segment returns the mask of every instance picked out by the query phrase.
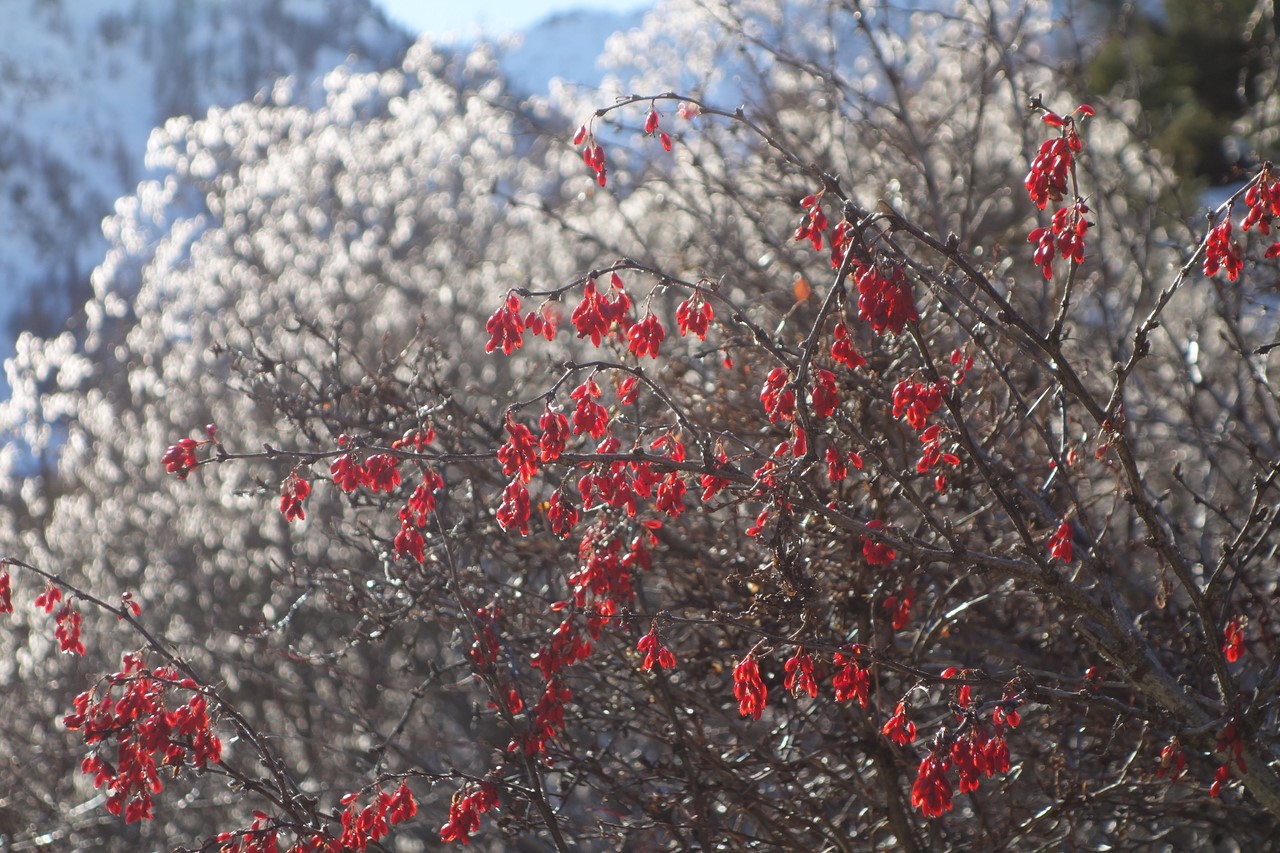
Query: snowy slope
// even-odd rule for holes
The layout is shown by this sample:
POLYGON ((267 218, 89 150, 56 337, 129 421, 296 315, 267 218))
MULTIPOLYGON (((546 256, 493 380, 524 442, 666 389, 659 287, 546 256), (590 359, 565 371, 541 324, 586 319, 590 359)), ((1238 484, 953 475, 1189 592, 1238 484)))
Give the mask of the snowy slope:
MULTIPOLYGON (((210 107, 231 105, 265 95, 278 77, 291 76, 303 102, 322 97, 320 78, 344 62, 360 69, 393 66, 410 43, 410 37, 385 17, 373 0, 103 0, 0 0, 7 31, 0 53, 0 360, 11 356, 18 333, 56 334, 74 321, 87 294, 90 274, 107 250, 100 226, 118 199, 129 194, 145 175, 144 156, 150 131, 175 115, 203 115, 210 107)), ((517 92, 545 95, 553 78, 595 87, 605 74, 595 63, 610 35, 639 26, 645 6, 630 14, 582 11, 557 14, 495 46, 496 58, 517 92)), ((0 373, 0 399, 9 393, 0 373)))
POLYGON ((558 13, 498 44, 498 59, 501 69, 515 90, 529 94, 542 94, 548 91, 552 79, 559 78, 570 84, 594 88, 599 86, 605 73, 596 63, 611 35, 640 27, 647 7, 639 6, 634 12, 616 13, 583 10, 558 13))
POLYGON ((14 336, 23 329, 46 333, 60 329, 86 292, 89 273, 104 255, 101 220, 111 212, 115 199, 129 193, 143 174, 143 157, 150 130, 176 114, 202 114, 211 106, 241 102, 269 90, 276 77, 289 74, 305 84, 351 58, 356 65, 385 67, 397 61, 410 40, 366 0, 194 0, 0 0, 7 31, 0 43, 0 269, 0 357, 12 353, 14 336))

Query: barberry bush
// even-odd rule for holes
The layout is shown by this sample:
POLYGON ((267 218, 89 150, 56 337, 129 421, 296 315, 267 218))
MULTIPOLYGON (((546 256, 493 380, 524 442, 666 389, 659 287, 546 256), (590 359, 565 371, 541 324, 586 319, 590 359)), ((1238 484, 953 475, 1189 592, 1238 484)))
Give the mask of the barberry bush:
POLYGON ((151 156, 169 175, 121 206, 82 339, 24 340, 7 413, 31 455, 10 465, 0 609, 6 613, 4 833, 25 843, 244 851, 406 849, 450 843, 493 849, 943 849, 962 846, 1194 849, 1224 838, 1258 850, 1278 829, 1275 531, 1279 516, 1272 217, 1280 214, 1280 176, 1265 164, 1207 216, 1189 220, 1167 206, 1178 189, 1140 135, 1133 105, 1078 92, 1046 57, 1067 58, 1046 7, 962 2, 944 12, 859 2, 669 2, 610 48, 635 94, 600 100, 561 91, 547 104, 516 104, 482 50, 463 61, 419 45, 398 72, 332 78, 326 106, 308 111, 286 97, 166 127, 151 156))

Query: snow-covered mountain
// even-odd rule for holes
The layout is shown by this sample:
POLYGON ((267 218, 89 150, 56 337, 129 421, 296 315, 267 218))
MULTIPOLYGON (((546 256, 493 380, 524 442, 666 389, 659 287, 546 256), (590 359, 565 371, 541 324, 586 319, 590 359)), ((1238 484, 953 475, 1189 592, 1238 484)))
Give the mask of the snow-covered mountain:
POLYGON ((552 79, 559 78, 571 85, 597 87, 606 73, 597 64, 607 41, 613 34, 639 27, 647 10, 639 6, 635 11, 624 13, 582 10, 558 13, 502 41, 498 46, 498 58, 501 69, 515 90, 531 94, 546 93, 552 79))
POLYGON ((143 176, 146 141, 152 129, 174 115, 201 115, 212 106, 234 104, 268 92, 276 79, 289 74, 304 88, 344 61, 359 67, 386 67, 397 61, 412 40, 368 0, 195 0, 0 0, 7 35, 0 43, 0 291, 0 357, 11 355, 18 330, 45 332, 60 329, 87 292, 89 275, 106 250, 100 222, 143 176))
MULTIPOLYGON (((108 248, 100 226, 118 198, 128 195, 146 175, 144 157, 149 133, 175 115, 203 115, 209 108, 242 102, 269 94, 278 77, 293 77, 297 100, 320 100, 324 75, 343 63, 358 69, 387 68, 398 62, 413 38, 386 17, 373 0, 104 0, 0 0, 9 35, 0 43, 0 313, 0 360, 11 356, 18 333, 57 334, 76 314, 89 291, 89 276, 108 248)), ((578 85, 598 86, 605 72, 595 64, 611 34, 638 26, 644 13, 582 12, 560 13, 494 46, 495 54, 515 92, 545 94, 553 77, 578 85)), ((0 399, 9 393, 0 373, 0 399)))

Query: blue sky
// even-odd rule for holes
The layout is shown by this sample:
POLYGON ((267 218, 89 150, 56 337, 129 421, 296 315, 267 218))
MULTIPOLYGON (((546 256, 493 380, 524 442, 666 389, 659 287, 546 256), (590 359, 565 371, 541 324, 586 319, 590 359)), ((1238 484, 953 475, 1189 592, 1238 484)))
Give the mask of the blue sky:
POLYGON ((443 35, 451 33, 467 36, 481 30, 488 35, 499 35, 523 28, 555 12, 586 8, 623 12, 652 4, 649 0, 380 0, 390 16, 416 32, 431 32, 443 35))

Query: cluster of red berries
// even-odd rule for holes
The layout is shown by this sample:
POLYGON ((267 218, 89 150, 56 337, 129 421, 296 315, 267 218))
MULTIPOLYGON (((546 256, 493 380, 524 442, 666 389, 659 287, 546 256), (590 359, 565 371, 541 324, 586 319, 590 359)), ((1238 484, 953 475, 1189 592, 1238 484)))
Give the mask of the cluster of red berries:
POLYGON ((806 693, 812 698, 816 698, 818 694, 818 687, 814 672, 814 662, 811 655, 805 653, 802 647, 798 647, 794 655, 785 662, 784 667, 785 676, 784 686, 792 695, 797 697, 802 693, 806 693))
MULTIPOLYGON (((1274 218, 1280 215, 1280 180, 1276 179, 1273 166, 1269 161, 1244 192, 1244 198, 1248 211, 1240 223, 1242 231, 1248 231, 1255 227, 1263 235, 1270 235, 1274 218)), ((1229 281, 1238 280, 1244 265, 1244 250, 1240 243, 1233 239, 1232 204, 1228 204, 1226 213, 1220 221, 1210 229, 1206 239, 1203 271, 1206 276, 1212 276, 1221 270, 1225 270, 1229 281)), ((1265 250, 1264 257, 1268 259, 1280 256, 1280 242, 1274 242, 1265 250)))
POLYGON ((835 326, 833 332, 833 340, 830 350, 831 357, 837 362, 852 370, 865 365, 866 360, 854 347, 850 339, 848 330, 843 322, 838 322, 835 326))
POLYGON ((311 492, 311 486, 307 481, 301 478, 295 469, 285 480, 282 484, 282 491, 278 509, 285 517, 287 521, 305 520, 304 502, 311 492))
POLYGON ((928 417, 940 407, 943 401, 943 396, 949 389, 950 382, 944 378, 933 383, 914 379, 902 380, 896 384, 892 393, 893 417, 904 417, 913 429, 922 430, 926 427, 928 417))
MULTIPOLYGON (((873 566, 890 564, 896 558, 896 553, 893 548, 870 537, 862 536, 862 554, 868 564, 873 566)), ((878 519, 872 519, 866 523, 866 528, 870 530, 879 530, 884 528, 884 522, 878 519)))
POLYGON ((1218 734, 1215 746, 1215 753, 1224 757, 1224 761, 1215 772, 1214 779, 1209 792, 1212 798, 1220 797, 1223 788, 1230 778, 1232 765, 1236 767, 1241 774, 1247 772, 1247 764, 1243 755, 1243 742, 1237 722, 1233 718, 1218 734))
POLYGON ((830 232, 830 238, 825 237, 831 224, 821 205, 823 193, 809 194, 800 200, 800 205, 806 212, 792 235, 794 240, 798 242, 808 240, 815 251, 821 251, 829 243, 831 268, 839 268, 843 261, 852 227, 848 221, 842 218, 830 232))
POLYGON ((674 668, 677 664, 676 658, 673 652, 663 645, 657 633, 656 624, 651 626, 649 632, 642 637, 637 644, 637 649, 645 654, 641 666, 642 670, 649 671, 656 665, 659 669, 674 668))
POLYGON ((573 142, 574 146, 583 145, 582 157, 585 164, 594 172, 598 185, 604 188, 607 184, 607 169, 604 149, 595 139, 593 135, 584 124, 574 135, 573 142))
MULTIPOLYGON (((1050 202, 1058 202, 1069 194, 1074 183, 1074 158, 1084 147, 1078 131, 1078 120, 1095 114, 1088 104, 1079 106, 1071 115, 1062 116, 1041 107, 1043 122, 1060 130, 1060 134, 1043 142, 1023 182, 1031 201, 1043 211, 1050 202)), ((1088 230, 1093 224, 1088 218, 1089 209, 1084 200, 1077 195, 1074 202, 1056 209, 1049 227, 1037 227, 1029 233, 1027 241, 1038 244, 1032 260, 1041 269, 1046 280, 1052 278, 1052 267, 1055 256, 1070 260, 1074 264, 1082 263, 1085 256, 1085 238, 1088 230)))
POLYGON ((816 251, 821 251, 824 247, 824 233, 829 226, 829 222, 822 208, 820 195, 810 195, 801 200, 800 205, 807 211, 802 221, 793 234, 793 238, 797 241, 809 240, 816 251))
POLYGON ((1046 280, 1052 279, 1052 268, 1055 254, 1076 264, 1083 263, 1085 256, 1085 239, 1088 229, 1094 226, 1088 218, 1089 208, 1083 200, 1079 199, 1074 203, 1060 208, 1054 213, 1050 227, 1037 227, 1028 234, 1028 241, 1038 244, 1033 257, 1033 262, 1040 267, 1046 280))
POLYGON ((450 807, 448 821, 440 830, 441 840, 445 842, 457 841, 465 845, 469 842, 470 836, 479 830, 479 816, 499 806, 499 799, 497 789, 492 783, 485 781, 460 790, 454 796, 450 807))
MULTIPOLYGON (((956 468, 960 465, 960 459, 955 453, 944 451, 943 446, 944 440, 947 436, 947 432, 940 424, 933 424, 922 431, 919 436, 922 446, 922 452, 916 466, 917 473, 928 474, 937 464, 944 463, 956 468)), ((946 476, 943 472, 935 476, 935 489, 940 492, 944 490, 946 485, 946 476)))
POLYGON ((899 746, 904 746, 916 740, 916 727, 907 716, 905 701, 898 701, 894 713, 886 722, 882 728, 881 733, 899 746))
POLYGON ((424 468, 422 472, 422 480, 399 511, 399 518, 402 527, 392 542, 396 559, 409 556, 419 563, 425 562, 425 539, 421 531, 427 526, 430 515, 436 507, 436 495, 445 485, 443 477, 433 469, 424 468))
POLYGON ((1047 109, 1042 112, 1042 120, 1047 124, 1061 129, 1061 135, 1043 142, 1024 181, 1024 185, 1031 199, 1042 211, 1050 201, 1060 201, 1068 192, 1068 178, 1073 162, 1074 155, 1081 151, 1083 146, 1076 124, 1075 114, 1082 116, 1094 116, 1094 111, 1088 104, 1082 104, 1071 115, 1061 116, 1047 109))
POLYGON ((1032 201, 1042 211, 1050 201, 1059 201, 1068 193, 1068 175, 1074 152, 1079 151, 1081 146, 1079 134, 1072 133, 1047 140, 1042 143, 1024 181, 1024 185, 1032 201))
POLYGON ((904 270, 898 265, 891 265, 886 273, 877 265, 872 263, 858 266, 855 275, 859 296, 857 304, 860 319, 866 321, 878 335, 888 331, 899 335, 907 324, 916 322, 920 319, 904 270))
POLYGON ((1262 235, 1269 235, 1273 218, 1280 215, 1280 180, 1276 180, 1271 162, 1267 162, 1258 176, 1246 192, 1244 200, 1250 209, 1241 223, 1242 230, 1247 231, 1256 226, 1262 235))
POLYGON ((1244 620, 1240 617, 1233 617, 1224 628, 1224 641, 1222 647, 1222 652, 1226 660, 1231 663, 1238 661, 1244 652, 1244 620))
POLYGON ((795 416, 795 390, 789 386, 791 376, 784 367, 775 367, 767 374, 765 383, 760 393, 760 400, 771 423, 779 423, 793 420, 795 416))
MULTIPOLYGON (((417 804, 407 784, 403 780, 395 791, 378 790, 373 801, 362 809, 357 809, 358 794, 350 794, 342 798, 343 811, 340 817, 342 829, 341 834, 336 837, 327 832, 317 832, 287 848, 289 853, 339 853, 343 851, 364 851, 374 847, 382 849, 378 842, 390 832, 390 827, 410 819, 417 813, 417 804)), ((252 824, 245 830, 221 833, 215 840, 220 844, 219 853, 279 853, 280 830, 268 815, 260 811, 254 811, 252 824)))
POLYGON ((1244 260, 1242 247, 1232 239, 1232 224, 1230 210, 1223 220, 1210 230, 1206 243, 1206 254, 1202 269, 1206 276, 1213 276, 1221 269, 1225 269, 1229 280, 1233 281, 1237 280, 1243 268, 1244 260))
POLYGON ((341 800, 345 807, 340 818, 343 832, 338 840, 340 850, 364 851, 389 833, 389 827, 409 819, 417 813, 417 806, 412 793, 403 780, 394 792, 379 790, 372 801, 362 809, 357 810, 358 794, 349 794, 341 800))
MULTIPOLYGON (((584 162, 593 172, 599 186, 603 187, 607 186, 607 169, 604 149, 599 143, 590 129, 584 123, 575 133, 571 141, 574 146, 582 146, 582 157, 584 162)), ((671 136, 660 128, 661 118, 654 104, 652 104, 646 116, 643 131, 646 136, 656 137, 664 150, 670 152, 673 147, 671 136)), ((681 103, 677 110, 678 117, 685 119, 691 119, 701 114, 701 109, 697 104, 681 103)))
POLYGON ((637 323, 632 324, 627 333, 630 351, 637 357, 646 357, 657 358, 661 344, 665 337, 665 330, 660 321, 650 312, 646 312, 645 317, 637 323))
POLYGON ((828 445, 824 454, 824 460, 827 465, 827 472, 828 480, 834 484, 842 482, 848 477, 849 470, 848 466, 851 462, 855 469, 861 470, 863 463, 860 455, 855 451, 849 452, 847 456, 834 446, 828 445))
POLYGON ((831 371, 819 368, 814 370, 814 380, 811 392, 811 399, 814 416, 819 419, 824 419, 834 414, 839 402, 839 398, 835 374, 831 371))
POLYGON ((94 777, 94 787, 107 787, 106 808, 114 815, 124 814, 127 823, 153 818, 152 794, 163 790, 158 768, 165 766, 177 769, 188 765, 199 769, 221 760, 221 742, 212 732, 206 701, 197 684, 168 666, 146 671, 139 655, 125 655, 122 670, 105 678, 105 689, 82 692, 74 699, 74 711, 62 720, 67 729, 82 732, 83 741, 94 750, 82 763, 82 772, 94 777), (176 688, 195 692, 187 702, 171 710, 167 703, 169 690, 176 688), (102 754, 107 744, 114 744, 114 755, 109 759, 102 754))
POLYGON ((1069 521, 1064 519, 1049 540, 1048 547, 1051 559, 1059 560, 1064 563, 1071 563, 1074 557, 1072 538, 1072 529, 1069 521))
POLYGON ((592 345, 598 347, 603 339, 607 337, 615 323, 625 331, 630 325, 629 313, 631 302, 625 291, 621 278, 614 272, 610 278, 610 289, 611 297, 598 291, 594 280, 589 280, 584 288, 583 299, 570 316, 579 338, 590 338, 592 345))
POLYGON ((362 461, 358 455, 351 453, 344 453, 331 464, 330 471, 334 483, 344 492, 352 492, 363 486, 374 492, 384 491, 390 493, 401 483, 401 476, 398 469, 399 461, 393 454, 375 454, 362 461))
POLYGON ((672 149, 672 141, 669 135, 665 132, 660 130, 660 117, 655 108, 651 106, 650 110, 646 117, 644 128, 644 134, 652 136, 656 134, 664 150, 670 152, 672 149))
POLYGON ((485 347, 486 354, 499 350, 508 355, 523 345, 523 337, 526 330, 547 340, 553 340, 557 330, 558 316, 555 306, 547 301, 537 310, 521 315, 522 304, 517 294, 509 293, 506 299, 487 320, 485 329, 491 336, 485 347))
POLYGON ((1186 773, 1187 761, 1185 753, 1178 738, 1174 735, 1162 749, 1160 757, 1160 763, 1157 769, 1157 777, 1167 777, 1172 783, 1177 781, 1186 773))
POLYGON ((733 670, 734 694, 739 703, 740 714, 758 720, 762 714, 766 704, 768 691, 761 678, 758 665, 753 651, 740 661, 733 670))
POLYGON ((201 463, 196 454, 198 448, 218 442, 216 425, 212 424, 206 425, 207 440, 201 441, 188 437, 182 439, 167 448, 162 457, 161 461, 165 468, 166 472, 175 474, 179 479, 184 479, 201 463))
POLYGON ((907 627, 910 622, 910 612, 916 596, 916 590, 912 585, 906 584, 895 594, 887 596, 882 604, 889 617, 893 631, 900 631, 907 627))
POLYGON ((683 337, 691 333, 696 335, 701 340, 705 340, 710 324, 714 317, 712 306, 702 298, 701 294, 697 293, 686 299, 677 307, 676 316, 678 330, 683 337))
POLYGON ((871 685, 871 672, 859 662, 864 650, 859 645, 853 645, 846 651, 836 652, 833 657, 833 665, 835 669, 832 681, 836 702, 856 700, 862 708, 866 708, 869 702, 869 693, 871 685))

